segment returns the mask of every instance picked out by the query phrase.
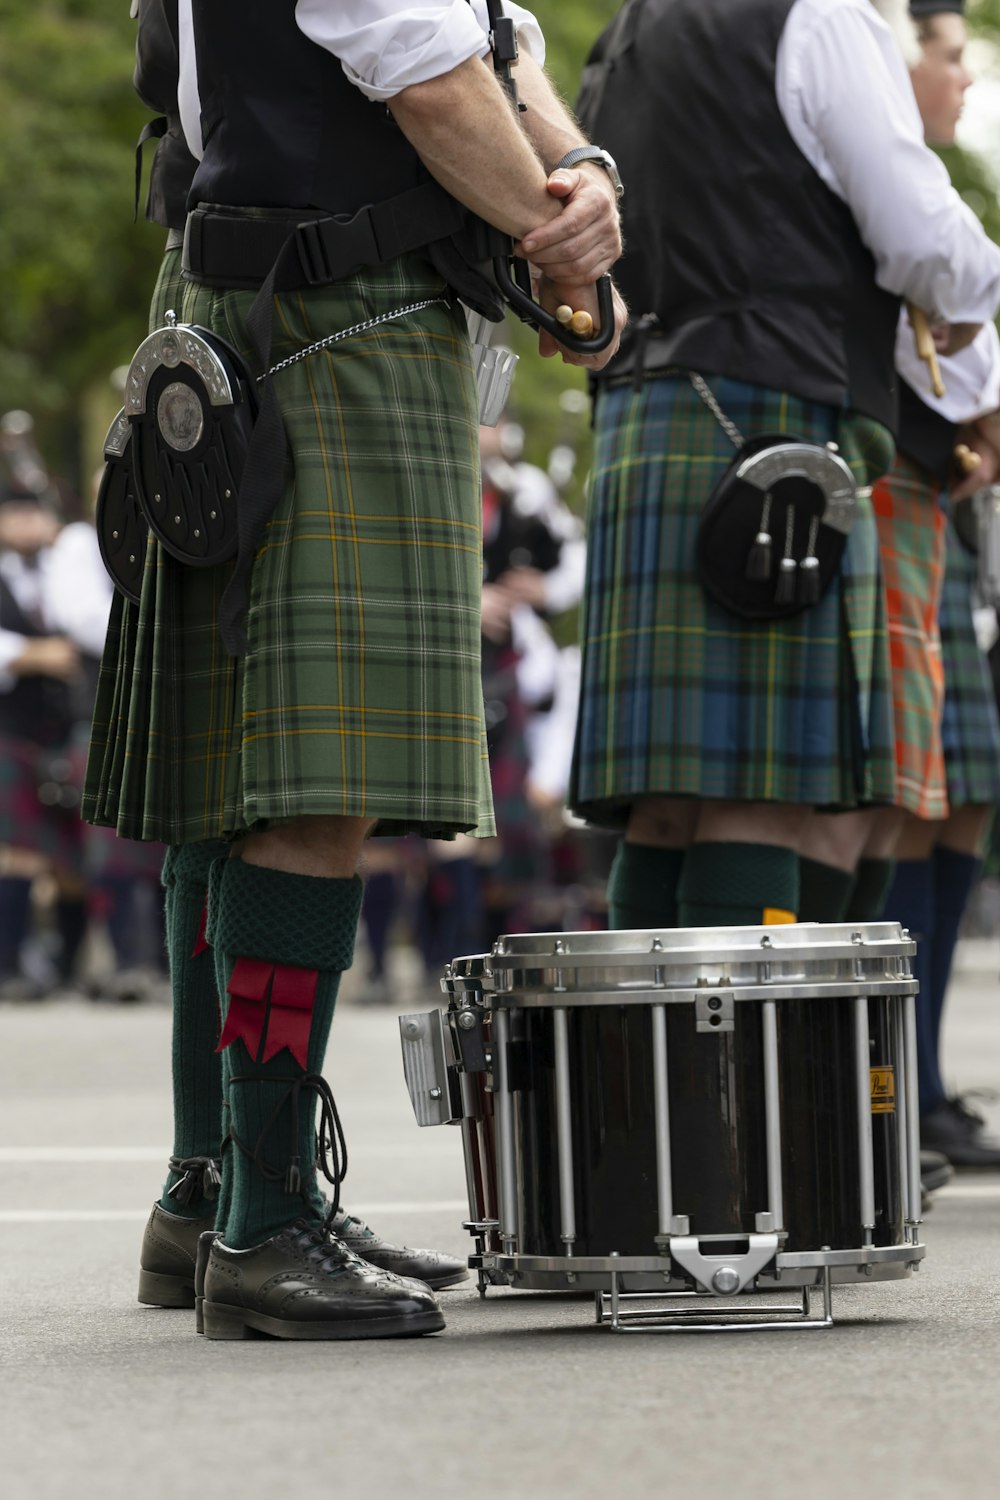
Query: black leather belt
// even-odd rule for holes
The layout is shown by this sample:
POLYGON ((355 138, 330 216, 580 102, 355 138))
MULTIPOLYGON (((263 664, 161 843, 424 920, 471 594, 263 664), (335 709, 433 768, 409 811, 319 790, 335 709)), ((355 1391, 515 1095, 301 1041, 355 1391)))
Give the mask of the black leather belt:
POLYGON ((315 210, 256 210, 252 213, 217 205, 200 205, 188 215, 184 240, 183 269, 187 278, 214 287, 253 289, 261 285, 273 269, 275 291, 326 285, 350 276, 365 267, 379 265, 456 232, 466 222, 467 210, 435 183, 426 183, 384 202, 362 208, 351 218, 334 217, 315 210))

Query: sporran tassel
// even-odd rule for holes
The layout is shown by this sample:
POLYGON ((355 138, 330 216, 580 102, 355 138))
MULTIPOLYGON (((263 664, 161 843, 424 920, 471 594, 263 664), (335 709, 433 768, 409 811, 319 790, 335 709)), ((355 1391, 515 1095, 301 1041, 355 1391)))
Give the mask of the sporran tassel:
POLYGON ((798 598, 800 603, 806 606, 812 606, 820 601, 820 574, 819 561, 815 553, 815 549, 818 536, 819 519, 815 516, 811 520, 806 555, 799 564, 798 587, 798 598))
POLYGON ((759 528, 748 556, 745 571, 746 579, 754 581, 762 581, 771 577, 772 565, 772 541, 769 529, 772 498, 769 492, 765 496, 759 528))
POLYGON ((793 554, 795 516, 794 507, 789 504, 786 513, 784 553, 780 562, 775 593, 775 604, 784 605, 794 602, 796 595, 796 577, 798 566, 793 554))

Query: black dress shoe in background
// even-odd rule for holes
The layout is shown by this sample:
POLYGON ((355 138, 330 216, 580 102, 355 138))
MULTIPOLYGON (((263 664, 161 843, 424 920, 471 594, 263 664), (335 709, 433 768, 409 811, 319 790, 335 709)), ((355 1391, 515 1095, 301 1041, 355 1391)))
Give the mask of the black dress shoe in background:
POLYGON ((925 1193, 930 1193, 944 1186, 954 1175, 954 1168, 942 1152, 920 1149, 920 1175, 921 1185, 925 1193))
POLYGON ((156 1202, 147 1222, 141 1247, 138 1301, 143 1304, 173 1308, 190 1308, 195 1306, 195 1264, 200 1235, 213 1227, 215 1214, 194 1220, 169 1213, 156 1202))
POLYGON ((335 1340, 402 1337, 435 1333, 444 1328, 444 1319, 432 1293, 366 1263, 320 1225, 300 1220, 260 1245, 246 1250, 231 1249, 218 1237, 210 1246, 204 1284, 203 1331, 207 1339, 243 1339, 258 1334, 293 1340, 335 1340))
POLYGON ((463 1283, 470 1277, 466 1262, 439 1251, 395 1246, 384 1241, 362 1220, 343 1211, 333 1219, 332 1232, 357 1255, 370 1264, 382 1270, 423 1282, 433 1290, 437 1291, 463 1283))
POLYGON ((920 1127, 921 1148, 941 1152, 956 1169, 1000 1170, 1000 1140, 988 1134, 983 1117, 970 1108, 961 1095, 946 1101, 921 1118, 920 1127))

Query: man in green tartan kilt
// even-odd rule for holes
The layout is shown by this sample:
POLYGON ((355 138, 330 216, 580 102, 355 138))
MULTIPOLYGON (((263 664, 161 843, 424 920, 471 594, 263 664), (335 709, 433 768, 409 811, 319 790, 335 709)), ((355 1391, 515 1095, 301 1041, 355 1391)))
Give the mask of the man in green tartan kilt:
MULTIPOLYGON (((898 40, 909 24, 900 5, 859 0, 646 0, 625 6, 592 53, 579 106, 585 127, 613 150, 630 190, 624 203, 626 251, 618 275, 633 314, 619 356, 595 378, 596 457, 589 499, 589 571, 584 604, 582 690, 570 801, 582 817, 624 830, 608 888, 612 926, 650 928, 872 917, 876 895, 858 878, 862 853, 880 853, 878 808, 895 800, 895 768, 885 601, 870 486, 892 461, 895 419, 893 352, 901 296, 953 325, 991 318, 1000 292, 1000 259, 926 147, 898 40), (706 588, 699 535, 737 451, 775 435, 837 449, 857 484, 853 528, 822 592, 805 588, 815 537, 792 514, 769 532, 770 496, 756 501, 757 538, 711 565, 729 576, 730 591, 706 588), (773 589, 770 604, 751 618, 734 600, 754 577, 773 589), (648 141, 667 143, 650 163, 648 141)), ((975 331, 953 328, 946 337, 956 346, 975 331)))
MULTIPOLYGON (((252 537, 246 607, 225 616, 234 566, 187 567, 151 538, 138 605, 117 604, 108 638, 91 748, 84 815, 131 838, 163 838, 172 846, 164 873, 174 994, 175 1157, 143 1244, 141 1301, 198 1307, 198 1327, 209 1337, 359 1338, 434 1333, 444 1324, 432 1291, 467 1274, 451 1257, 388 1246, 340 1208, 345 1142, 321 1069, 341 973, 351 965, 361 894, 357 863, 370 833, 487 834, 493 832, 479 677, 480 508, 476 388, 466 321, 451 288, 470 284, 465 260, 437 225, 465 209, 485 216, 539 266, 542 301, 597 313, 595 283, 620 253, 616 190, 600 161, 560 170, 561 158, 586 144, 532 57, 522 52, 518 79, 527 108, 522 129, 490 67, 484 9, 423 0, 389 16, 376 0, 288 5, 150 3, 139 21, 158 11, 177 52, 171 133, 197 160, 187 207, 198 207, 198 235, 224 231, 222 257, 189 230, 183 278, 169 250, 153 303, 154 325, 168 312, 224 338, 265 382, 255 438, 274 414, 287 449, 259 536, 252 537), (334 269, 288 280, 288 257, 261 262, 260 245, 306 246, 317 223, 334 269), (267 358, 251 311, 267 318, 267 358), (338 244, 353 245, 338 272, 338 244)), ((531 14, 511 6, 524 49, 541 57, 541 36, 531 14)), ((239 495, 261 479, 274 455, 262 444, 239 495)), ((595 368, 614 351, 624 311, 616 305, 616 335, 605 356, 564 355, 595 368)))

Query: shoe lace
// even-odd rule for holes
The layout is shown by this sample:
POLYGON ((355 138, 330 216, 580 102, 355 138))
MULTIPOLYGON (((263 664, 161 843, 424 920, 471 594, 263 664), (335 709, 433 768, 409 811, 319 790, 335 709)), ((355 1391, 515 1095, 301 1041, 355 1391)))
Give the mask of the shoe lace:
MULTIPOLYGON (((241 1140, 231 1125, 229 1137, 268 1182, 282 1182, 287 1193, 300 1196, 307 1207, 311 1207, 309 1185, 303 1178, 298 1148, 300 1115, 303 1094, 312 1093, 316 1095, 318 1111, 316 1146, 316 1166, 334 1189, 323 1224, 324 1231, 329 1233, 340 1208, 340 1190, 348 1168, 346 1140, 330 1085, 320 1074, 305 1073, 289 1079, 277 1079, 289 1082, 289 1087, 279 1099, 252 1146, 241 1140), (287 1103, 290 1111, 290 1125, 293 1150, 284 1169, 273 1167, 265 1159, 264 1148, 287 1103)), ((231 1083, 260 1082, 256 1075, 233 1075, 231 1083)))
POLYGON ((217 1157, 197 1157, 181 1158, 172 1155, 169 1160, 169 1171, 179 1174, 178 1179, 167 1191, 167 1196, 181 1206, 185 1206, 200 1196, 210 1202, 217 1198, 221 1182, 221 1159, 217 1157))
POLYGON ((335 1234, 328 1229, 325 1223, 319 1224, 298 1220, 293 1227, 296 1237, 294 1243, 296 1248, 309 1263, 329 1273, 370 1273, 371 1268, 335 1234))

